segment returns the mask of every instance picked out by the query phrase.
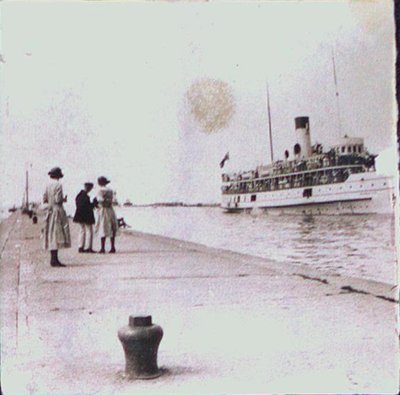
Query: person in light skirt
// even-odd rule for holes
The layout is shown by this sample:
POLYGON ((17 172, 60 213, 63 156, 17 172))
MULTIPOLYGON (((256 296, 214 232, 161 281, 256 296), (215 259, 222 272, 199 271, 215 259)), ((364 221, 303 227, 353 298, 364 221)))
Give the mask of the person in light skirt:
POLYGON ((67 196, 64 196, 62 186, 59 180, 63 177, 63 173, 59 167, 55 167, 48 172, 51 180, 45 191, 43 198, 43 202, 47 204, 45 220, 43 232, 44 236, 44 245, 45 249, 49 250, 51 255, 50 265, 54 267, 66 267, 58 260, 58 249, 71 248, 71 241, 68 218, 62 204, 67 201, 67 196))
POLYGON ((99 253, 105 253, 105 248, 106 238, 110 238, 111 246, 110 253, 116 253, 115 244, 115 237, 119 234, 118 225, 118 221, 113 206, 113 201, 114 195, 113 190, 107 187, 107 185, 110 181, 105 177, 99 177, 98 180, 99 189, 96 197, 97 207, 97 212, 96 233, 100 236, 101 246, 99 253))
POLYGON ((95 221, 93 210, 95 203, 90 201, 89 193, 93 188, 93 183, 88 182, 84 184, 84 189, 79 192, 75 199, 76 207, 76 211, 73 220, 76 223, 80 224, 79 245, 78 253, 93 253, 93 225, 95 221))

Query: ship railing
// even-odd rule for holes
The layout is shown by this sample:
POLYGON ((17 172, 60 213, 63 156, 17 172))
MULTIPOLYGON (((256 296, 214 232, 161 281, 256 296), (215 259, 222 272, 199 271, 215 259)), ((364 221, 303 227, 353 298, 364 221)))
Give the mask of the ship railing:
POLYGON ((324 171, 311 171, 306 173, 282 177, 282 176, 264 179, 259 179, 255 181, 251 182, 232 183, 227 185, 222 185, 222 190, 223 194, 245 193, 262 192, 292 188, 300 188, 304 187, 340 183, 345 181, 351 175, 349 174, 362 172, 362 167, 355 168, 337 169, 328 174, 324 171))
POLYGON ((324 169, 328 170, 337 167, 345 167, 364 166, 365 171, 375 171, 374 156, 369 154, 357 155, 352 154, 348 155, 333 156, 328 154, 324 154, 309 160, 298 160, 286 162, 280 161, 275 163, 274 166, 260 166, 255 170, 229 174, 222 174, 222 182, 232 182, 244 180, 256 180, 262 178, 293 174, 324 169))
POLYGON ((274 174, 267 176, 260 176, 260 174, 258 178, 253 178, 244 180, 240 177, 233 178, 225 177, 222 182, 229 183, 233 183, 255 181, 260 181, 268 179, 272 179, 284 176, 284 177, 295 176, 300 176, 312 173, 323 170, 324 171, 328 171, 332 170, 337 171, 342 171, 348 169, 352 171, 362 172, 363 171, 368 171, 370 168, 360 164, 353 164, 351 165, 342 165, 326 167, 314 169, 310 169, 301 171, 297 171, 289 173, 274 174))

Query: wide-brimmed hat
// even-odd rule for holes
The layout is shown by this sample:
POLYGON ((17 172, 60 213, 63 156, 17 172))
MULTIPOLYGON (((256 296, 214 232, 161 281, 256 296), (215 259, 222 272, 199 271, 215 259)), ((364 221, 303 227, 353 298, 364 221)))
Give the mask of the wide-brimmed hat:
POLYGON ((102 176, 97 179, 99 180, 97 180, 99 185, 108 185, 106 184, 110 183, 110 179, 109 181, 106 177, 102 176))
POLYGON ((85 187, 89 187, 93 188, 94 184, 91 182, 85 182, 84 185, 85 187))
POLYGON ((56 167, 52 168, 48 173, 48 175, 53 177, 62 178, 64 176, 61 169, 62 168, 56 167))

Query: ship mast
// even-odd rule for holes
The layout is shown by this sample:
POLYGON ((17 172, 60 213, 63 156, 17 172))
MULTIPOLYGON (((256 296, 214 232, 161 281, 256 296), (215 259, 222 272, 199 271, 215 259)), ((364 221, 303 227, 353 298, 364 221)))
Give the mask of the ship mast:
POLYGON ((32 164, 28 164, 26 169, 25 176, 25 182, 26 180, 25 187, 25 194, 24 192, 25 198, 25 207, 28 211, 29 209, 29 167, 32 168, 32 164))
POLYGON ((26 200, 25 201, 25 205, 26 209, 29 209, 29 177, 28 170, 26 170, 26 181, 25 192, 25 196, 26 200))
POLYGON ((271 163, 274 161, 273 156, 273 150, 272 133, 271 118, 270 105, 269 94, 269 90, 268 81, 266 85, 267 101, 267 105, 268 119, 269 131, 269 135, 270 149, 271 163))
POLYGON ((332 44, 332 58, 333 74, 335 87, 336 105, 337 109, 338 127, 340 134, 341 135, 342 135, 341 116, 339 100, 339 96, 338 85, 336 70, 336 66, 334 54, 334 48, 332 44))

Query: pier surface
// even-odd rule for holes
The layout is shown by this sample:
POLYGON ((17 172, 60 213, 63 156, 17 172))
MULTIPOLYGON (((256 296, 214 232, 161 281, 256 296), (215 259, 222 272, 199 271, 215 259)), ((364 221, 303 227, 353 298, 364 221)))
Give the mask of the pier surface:
MULTIPOLYGON (((50 268, 48 253, 42 249, 39 224, 34 226, 28 217, 15 213, 0 224, 1 274, 1 383, 4 394, 65 394, 202 393, 397 393, 399 380, 398 343, 396 329, 397 291, 389 285, 351 278, 329 275, 274 263, 264 259, 205 247, 200 245, 134 232, 125 232, 117 240, 117 254, 77 254, 77 247, 60 251, 60 260, 69 266, 65 268, 50 268), (127 381, 123 376, 124 356, 116 331, 127 323, 129 314, 151 314, 154 322, 164 327, 164 336, 158 353, 158 363, 164 374, 158 379, 146 381, 127 381)), ((77 245, 77 228, 71 223, 73 243, 77 245)))

